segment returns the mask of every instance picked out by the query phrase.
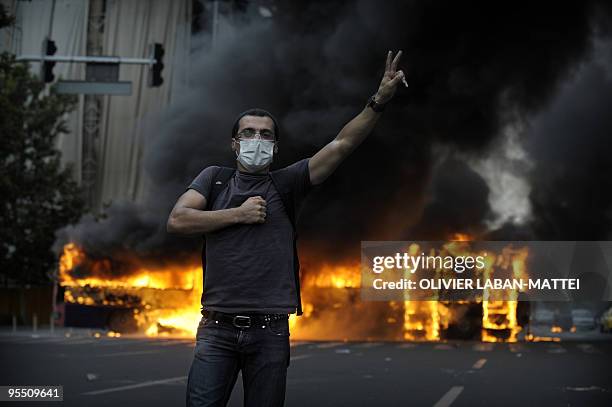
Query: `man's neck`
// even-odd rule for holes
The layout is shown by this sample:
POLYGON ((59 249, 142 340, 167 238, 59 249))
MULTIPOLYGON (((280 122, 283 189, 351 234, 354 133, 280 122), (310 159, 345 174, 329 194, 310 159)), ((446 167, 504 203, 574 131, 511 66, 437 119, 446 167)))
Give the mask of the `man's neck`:
POLYGON ((248 170, 238 161, 236 161, 237 167, 237 169, 241 172, 247 173, 250 174, 261 175, 265 174, 269 172, 269 165, 265 167, 258 171, 254 172, 248 170))

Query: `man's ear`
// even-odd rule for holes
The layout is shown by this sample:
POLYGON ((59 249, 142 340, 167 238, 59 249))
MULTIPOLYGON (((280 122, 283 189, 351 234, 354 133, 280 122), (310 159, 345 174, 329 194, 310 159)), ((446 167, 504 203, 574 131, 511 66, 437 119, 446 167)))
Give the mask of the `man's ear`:
POLYGON ((278 140, 274 145, 273 153, 276 154, 278 153, 278 140))
POLYGON ((239 152, 239 142, 234 138, 232 138, 231 148, 232 150, 233 151, 238 154, 239 152))

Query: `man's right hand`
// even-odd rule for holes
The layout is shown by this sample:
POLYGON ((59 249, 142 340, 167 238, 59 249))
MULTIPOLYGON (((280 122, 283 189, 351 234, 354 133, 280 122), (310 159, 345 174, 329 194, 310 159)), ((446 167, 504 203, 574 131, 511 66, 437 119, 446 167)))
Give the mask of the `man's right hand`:
POLYGON ((239 207, 240 221, 242 223, 252 224, 255 223, 264 223, 266 216, 266 201, 260 196, 253 196, 255 197, 250 197, 239 207))

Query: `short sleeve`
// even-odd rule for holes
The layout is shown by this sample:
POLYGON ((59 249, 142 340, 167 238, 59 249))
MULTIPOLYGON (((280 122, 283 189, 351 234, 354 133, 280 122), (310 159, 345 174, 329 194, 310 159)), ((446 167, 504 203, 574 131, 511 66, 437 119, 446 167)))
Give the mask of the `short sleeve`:
POLYGON ((208 199, 210 195, 210 191, 212 180, 213 175, 217 166, 209 166, 201 171, 189 185, 185 190, 191 189, 195 190, 208 199))
POLYGON ((299 199, 303 199, 308 193, 311 189, 313 185, 312 185, 310 180, 309 163, 310 158, 305 158, 294 163, 285 168, 287 172, 291 174, 291 175, 294 180, 294 192, 299 199))

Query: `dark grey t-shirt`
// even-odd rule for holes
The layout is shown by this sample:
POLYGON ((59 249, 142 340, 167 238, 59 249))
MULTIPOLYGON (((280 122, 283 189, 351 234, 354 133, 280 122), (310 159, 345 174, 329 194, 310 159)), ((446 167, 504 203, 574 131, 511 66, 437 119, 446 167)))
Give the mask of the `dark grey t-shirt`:
MULTIPOLYGON (((266 221, 260 224, 242 224, 234 225, 206 234, 206 265, 203 297, 202 302, 204 309, 225 312, 291 313, 296 312, 297 302, 294 275, 293 236, 293 228, 280 196, 268 174, 257 175, 241 172, 237 170, 224 189, 218 196, 210 210, 216 210, 239 207, 248 197, 261 195, 267 204, 266 221)), ((306 158, 280 170, 291 178, 295 177, 294 188, 299 188, 298 197, 304 197, 311 185, 308 164, 309 159, 306 158)), ((204 169, 188 187, 197 191, 208 199, 210 195, 211 179, 216 168, 212 166, 204 169)))

